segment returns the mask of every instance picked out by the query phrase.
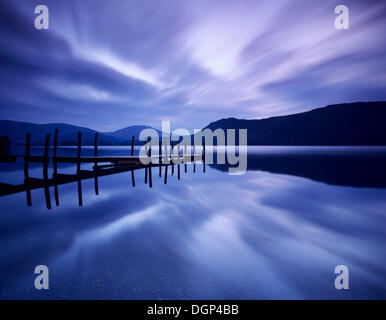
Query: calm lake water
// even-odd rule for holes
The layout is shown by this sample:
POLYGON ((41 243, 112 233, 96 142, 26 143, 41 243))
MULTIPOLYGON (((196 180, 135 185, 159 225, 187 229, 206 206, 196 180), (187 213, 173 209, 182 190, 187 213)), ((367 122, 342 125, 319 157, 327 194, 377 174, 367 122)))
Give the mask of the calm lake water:
MULTIPOLYGON (((248 170, 245 175, 229 176, 225 165, 207 166, 204 174, 200 163, 193 174, 193 165, 189 165, 187 174, 181 167, 181 181, 169 168, 167 185, 158 175, 158 169, 152 168, 153 187, 144 184, 144 170, 135 171, 135 189, 131 184, 131 172, 126 172, 99 178, 99 194, 95 195, 93 179, 81 181, 83 206, 79 206, 77 182, 59 186, 59 206, 55 205, 53 188, 50 189, 52 208, 47 210, 44 190, 32 190, 32 206, 27 206, 26 193, 21 193, 0 197, 0 298, 5 299, 24 298, 35 299, 260 299, 386 299, 386 147, 248 147, 248 170), (37 291, 34 287, 35 265, 48 265, 50 273, 50 289, 37 291), (336 290, 334 284, 336 265, 346 265, 349 269, 350 290, 336 290)), ((22 161, 16 164, 1 164, 0 182, 23 183, 22 161)), ((101 154, 108 155, 129 154, 129 147, 101 147, 101 154)), ((41 166, 31 165, 30 176, 41 177, 41 166)), ((73 173, 76 169, 71 164, 59 167, 60 172, 73 173)), ((74 148, 62 148, 61 154, 75 154, 74 148)), ((34 154, 42 154, 41 148, 33 148, 34 154)))

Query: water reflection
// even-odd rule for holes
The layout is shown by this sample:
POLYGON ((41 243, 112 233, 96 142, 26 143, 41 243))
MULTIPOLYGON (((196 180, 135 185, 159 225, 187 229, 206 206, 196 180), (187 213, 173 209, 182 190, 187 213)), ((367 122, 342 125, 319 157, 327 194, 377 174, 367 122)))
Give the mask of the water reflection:
MULTIPOLYGON (((169 173, 166 186, 164 178, 153 177, 153 188, 139 182, 135 188, 129 187, 131 172, 126 172, 100 177, 99 196, 95 196, 94 179, 82 180, 83 207, 78 206, 77 181, 59 186, 60 205, 47 212, 43 190, 30 190, 35 204, 31 207, 25 207, 25 193, 20 193, 0 198, 1 211, 0 220, 0 292, 2 298, 64 298, 175 299, 304 299, 343 299, 386 298, 386 227, 386 188, 345 187, 323 183, 295 175, 250 170, 245 175, 232 176, 209 166, 204 174, 193 175, 193 163, 180 180, 170 174, 171 168, 163 168, 169 173), (48 265, 51 274, 50 291, 38 291, 34 289, 34 267, 39 264, 48 265), (334 267, 340 264, 348 265, 350 272, 350 291, 337 291, 334 286, 334 267)), ((135 171, 136 180, 144 181, 145 171, 135 171)))
MULTIPOLYGON (((373 188, 386 188, 386 147, 279 147, 262 147, 256 148, 250 147, 248 154, 248 170, 252 170, 265 171, 273 173, 284 174, 307 178, 332 185, 373 188)), ((229 165, 211 165, 216 169, 228 172, 229 165)))

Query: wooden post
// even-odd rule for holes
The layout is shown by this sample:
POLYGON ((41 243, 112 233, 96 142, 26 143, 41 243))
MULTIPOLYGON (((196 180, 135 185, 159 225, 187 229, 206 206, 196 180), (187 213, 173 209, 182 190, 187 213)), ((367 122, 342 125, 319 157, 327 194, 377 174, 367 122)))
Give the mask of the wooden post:
POLYGON ((77 157, 77 175, 81 174, 80 173, 81 165, 81 151, 82 139, 81 141, 82 136, 82 132, 79 131, 78 134, 78 140, 77 157))
POLYGON ((148 166, 149 168, 149 188, 152 188, 152 165, 151 160, 152 162, 151 158, 152 154, 152 138, 149 139, 150 145, 149 153, 150 159, 150 161, 148 166))
POLYGON ((57 154, 58 136, 58 129, 55 129, 54 137, 54 141, 53 158, 53 177, 55 178, 57 174, 57 159, 56 161, 57 154))
POLYGON ((131 156, 134 156, 134 150, 135 136, 132 136, 131 149, 131 156))
POLYGON ((31 134, 29 133, 27 133, 26 136, 25 152, 24 165, 24 171, 25 181, 26 183, 29 178, 29 170, 28 172, 29 164, 30 149, 31 139, 31 134))
POLYGON ((51 134, 47 134, 45 140, 44 156, 43 171, 43 178, 44 180, 48 180, 48 172, 49 154, 49 153, 50 135, 51 134))
POLYGON ((161 179, 162 175, 162 168, 161 164, 162 154, 162 149, 161 140, 159 140, 159 176, 161 179))
MULTIPOLYGON (((145 169, 145 184, 147 184, 148 176, 148 167, 146 164, 145 169)), ((146 141, 145 150, 145 154, 146 158, 148 156, 147 143, 146 141)))
POLYGON ((163 158, 163 163, 167 165, 169 163, 168 159, 169 161, 168 156, 169 158, 168 154, 168 150, 167 141, 165 137, 164 140, 164 146, 165 150, 164 150, 165 152, 163 158))
POLYGON ((178 180, 180 180, 180 143, 178 143, 178 163, 177 167, 178 173, 178 180))

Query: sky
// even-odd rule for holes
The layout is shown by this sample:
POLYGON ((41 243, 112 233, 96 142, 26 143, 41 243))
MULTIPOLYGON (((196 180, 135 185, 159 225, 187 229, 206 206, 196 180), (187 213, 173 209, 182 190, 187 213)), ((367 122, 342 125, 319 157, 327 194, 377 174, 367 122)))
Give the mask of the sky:
POLYGON ((162 120, 170 120, 173 128, 202 128, 213 121, 229 117, 257 119, 301 112, 330 104, 359 101, 386 100, 386 1, 364 0, 337 1, 323 0, 111 0, 0 0, 0 119, 4 119, 40 123, 63 122, 109 132, 131 125, 147 125, 160 128, 162 120), (37 30, 34 25, 35 16, 34 9, 38 4, 46 4, 49 10, 49 30, 37 30), (345 4, 349 10, 349 30, 336 30, 334 23, 337 14, 333 11, 338 4, 345 4))

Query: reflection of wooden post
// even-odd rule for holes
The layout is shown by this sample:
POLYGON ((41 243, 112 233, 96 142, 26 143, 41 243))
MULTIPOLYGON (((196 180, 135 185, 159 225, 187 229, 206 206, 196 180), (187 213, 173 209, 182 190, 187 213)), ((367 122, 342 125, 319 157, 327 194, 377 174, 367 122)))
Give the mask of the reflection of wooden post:
POLYGON ((203 171, 205 174, 206 157, 206 150, 205 143, 205 139, 204 137, 203 146, 203 171))
POLYGON ((80 208, 83 204, 82 191, 81 179, 79 179, 77 180, 78 194, 78 204, 80 208))
POLYGON ((135 187, 135 183, 134 170, 131 170, 131 176, 132 182, 132 186, 135 187))
POLYGON ((81 148, 82 140, 81 142, 82 134, 79 130, 78 135, 78 140, 77 157, 77 175, 81 174, 80 173, 81 163, 81 148))
POLYGON ((164 184, 167 184, 167 180, 168 168, 168 164, 166 164, 165 167, 165 171, 164 184))
POLYGON ((27 133, 26 136, 25 152, 24 165, 24 171, 25 181, 26 183, 29 178, 29 170, 28 172, 29 164, 30 148, 31 138, 31 134, 29 133, 27 133))
MULTIPOLYGON (((134 156, 134 150, 135 136, 132 136, 131 151, 131 156, 134 156)), ((131 170, 131 174, 132 186, 135 187, 135 183, 134 170, 131 170)))
POLYGON ((44 156, 43 171, 43 178, 44 180, 48 180, 48 172, 49 154, 49 153, 50 135, 51 134, 47 134, 45 140, 44 156))
POLYGON ((183 157, 185 164, 184 163, 185 174, 187 171, 187 157, 188 159, 187 152, 187 143, 185 140, 184 153, 184 157, 183 157))
POLYGON ((58 129, 55 129, 54 138, 53 158, 53 177, 55 178, 57 174, 57 159, 56 161, 57 154, 58 136, 58 129))
POLYGON ((159 140, 159 176, 161 179, 162 175, 162 168, 161 164, 162 154, 162 149, 161 140, 159 140))
POLYGON ((180 180, 180 143, 178 143, 178 163, 177 167, 178 173, 178 180, 180 180))
POLYGON ((195 157, 196 159, 195 154, 196 151, 195 150, 195 145, 193 143, 193 163, 194 161, 193 167, 193 171, 195 174, 196 170, 196 164, 195 159, 196 161, 195 157))
POLYGON ((59 206, 59 197, 58 190, 58 186, 56 183, 54 186, 54 190, 55 200, 56 206, 59 206))
POLYGON ((94 180, 94 184, 95 194, 98 195, 99 195, 99 190, 98 177, 96 173, 96 171, 98 163, 97 159, 98 155, 98 133, 95 133, 94 138, 94 155, 95 159, 94 166, 94 176, 95 174, 94 180))
POLYGON ((47 184, 45 184, 44 189, 45 194, 46 206, 49 211, 51 208, 51 202, 49 188, 47 184))

